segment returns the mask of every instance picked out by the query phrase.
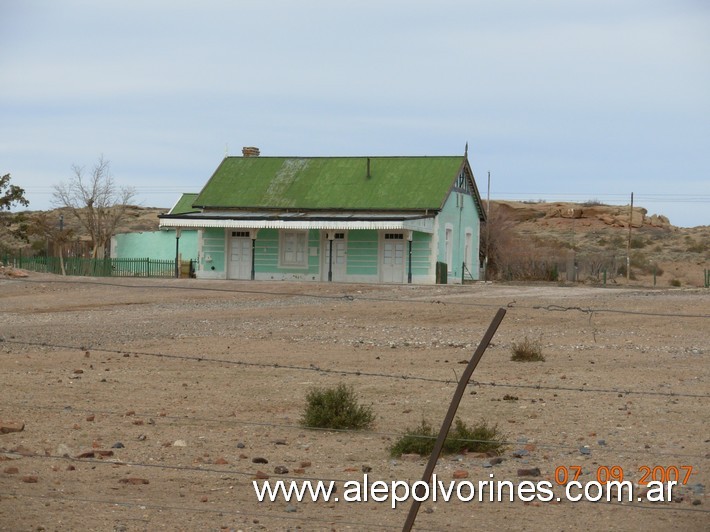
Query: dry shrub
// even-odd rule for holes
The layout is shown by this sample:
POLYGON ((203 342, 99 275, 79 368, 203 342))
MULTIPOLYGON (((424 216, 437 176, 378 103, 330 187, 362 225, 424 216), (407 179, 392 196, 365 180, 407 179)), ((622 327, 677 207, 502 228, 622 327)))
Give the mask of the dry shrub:
POLYGON ((489 217, 481 232, 481 250, 484 255, 488 250, 488 279, 495 279, 514 281, 529 280, 557 281, 558 276, 558 264, 559 249, 536 242, 531 242, 529 238, 524 238, 517 234, 515 228, 516 222, 510 210, 492 203, 489 217))
POLYGON ((516 361, 528 362, 539 361, 544 361, 545 357, 542 353, 542 348, 540 340, 531 340, 526 336, 522 342, 518 343, 513 343, 511 349, 511 360, 516 361))

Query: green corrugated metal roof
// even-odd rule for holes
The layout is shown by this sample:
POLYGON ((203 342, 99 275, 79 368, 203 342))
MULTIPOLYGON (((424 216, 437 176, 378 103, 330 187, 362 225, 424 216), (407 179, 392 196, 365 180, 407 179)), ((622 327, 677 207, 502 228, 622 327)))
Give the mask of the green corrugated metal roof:
POLYGON ((197 193, 183 193, 176 203, 168 213, 170 215, 185 214, 189 213, 200 212, 200 209, 196 209, 192 207, 193 204, 199 194, 197 193))
POLYGON ((225 158, 192 204, 204 208, 346 209, 355 210, 412 210, 439 209, 465 160, 464 156, 433 156, 429 157, 234 157, 225 158), (370 171, 368 178, 368 159, 370 171))

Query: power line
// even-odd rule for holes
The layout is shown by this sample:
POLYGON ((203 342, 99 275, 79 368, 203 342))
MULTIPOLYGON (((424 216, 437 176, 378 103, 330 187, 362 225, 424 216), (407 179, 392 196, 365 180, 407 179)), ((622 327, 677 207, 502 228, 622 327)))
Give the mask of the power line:
POLYGON ((108 286, 121 288, 178 290, 216 292, 222 292, 239 294, 262 295, 276 297, 300 297, 341 301, 403 302, 427 304, 441 304, 470 307, 491 308, 499 308, 503 306, 510 309, 560 311, 575 310, 585 313, 611 313, 670 318, 693 318, 710 319, 710 314, 661 313, 616 309, 572 306, 549 305, 544 307, 539 305, 525 305, 519 304, 514 300, 507 303, 484 303, 465 301, 449 301, 443 302, 439 299, 380 297, 361 295, 354 296, 350 294, 336 295, 272 291, 246 289, 194 286, 184 286, 147 284, 137 285, 100 281, 72 280, 38 280, 23 278, 7 278, 10 282, 29 283, 86 284, 100 286, 108 286))
MULTIPOLYGON (((184 505, 171 506, 141 502, 118 501, 111 499, 93 499, 77 497, 66 497, 43 495, 30 495, 15 493, 8 495, 17 498, 62 501, 100 504, 152 510, 175 511, 183 511, 199 513, 221 514, 252 518, 285 520, 290 521, 304 521, 320 523, 331 525, 347 525, 360 528, 367 527, 375 529, 402 529, 397 525, 389 525, 379 522, 379 523, 345 520, 341 520, 336 518, 328 519, 313 517, 285 515, 270 513, 266 514, 229 509, 198 507, 188 507, 184 505)), ((416 527, 422 530, 436 530, 434 529, 416 527)), ((120 521, 120 517, 115 518, 120 521)))
MULTIPOLYGON (((399 380, 407 380, 453 384, 457 380, 403 374, 399 375, 357 370, 335 369, 322 368, 314 365, 303 366, 275 363, 262 363, 223 359, 217 359, 192 355, 182 355, 139 351, 124 349, 112 349, 96 347, 89 347, 93 351, 117 354, 130 354, 180 360, 187 360, 199 362, 208 362, 247 367, 281 369, 301 371, 309 371, 328 374, 387 378, 399 380)), ((471 380, 468 385, 490 386, 544 390, 568 391, 590 393, 616 393, 652 396, 675 397, 710 398, 710 394, 697 394, 674 392, 656 392, 645 390, 635 390, 612 388, 584 388, 537 385, 510 384, 491 382, 486 382, 471 380)), ((86 350, 87 346, 78 346, 16 340, 0 338, 0 342, 19 345, 27 345, 81 351, 86 350)))
MULTIPOLYGON (((240 420, 231 417, 227 419, 193 418, 182 416, 167 416, 161 416, 160 420, 168 420, 180 425, 198 425, 209 424, 250 426, 276 428, 290 430, 338 433, 374 436, 401 437, 403 433, 398 433, 379 431, 366 431, 351 429, 338 429, 269 422, 240 420)), ((709 459, 706 455, 670 452, 652 452, 647 449, 634 449, 603 446, 590 448, 593 452, 610 453, 643 454, 647 456, 666 456, 701 459, 709 459)), ((65 413, 69 412, 73 413, 111 415, 124 418, 125 414, 117 411, 93 409, 89 408, 76 409, 72 407, 59 409, 55 406, 43 405, 30 405, 14 402, 16 403, 5 403, 9 406, 15 406, 30 409, 65 413)), ((518 441, 457 438, 458 441, 470 443, 498 443, 504 446, 516 447, 525 444, 518 441)), ((579 445, 575 445, 543 442, 537 440, 533 443, 539 448, 575 451, 579 449, 579 445)), ((436 439, 436 436, 418 435, 418 439, 436 439)), ((150 413, 136 413, 136 417, 150 417, 150 413)), ((150 464, 151 467, 160 467, 155 464, 150 464)), ((215 472, 224 472, 220 470, 215 472)))

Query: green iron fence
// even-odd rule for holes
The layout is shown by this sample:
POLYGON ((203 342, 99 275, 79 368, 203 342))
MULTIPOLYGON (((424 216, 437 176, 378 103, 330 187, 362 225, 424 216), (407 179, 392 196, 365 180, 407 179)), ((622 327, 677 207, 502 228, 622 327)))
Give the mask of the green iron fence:
MULTIPOLYGON (((65 275, 78 276, 111 277, 137 277, 174 278, 176 274, 176 265, 175 260, 160 260, 145 258, 117 259, 113 258, 95 259, 69 257, 63 259, 64 271, 65 275)), ((58 257, 20 257, 5 257, 4 264, 36 272, 62 274, 62 264, 58 257)))

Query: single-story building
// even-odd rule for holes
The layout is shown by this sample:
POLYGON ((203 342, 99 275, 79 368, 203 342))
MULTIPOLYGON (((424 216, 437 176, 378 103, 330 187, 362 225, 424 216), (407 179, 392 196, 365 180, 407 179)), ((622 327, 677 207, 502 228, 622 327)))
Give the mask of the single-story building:
MULTIPOLYGON (((197 240, 197 229, 183 230, 178 233, 170 227, 157 231, 129 232, 116 234, 111 238, 110 258, 124 259, 149 258, 153 260, 171 260, 180 259, 189 260, 196 259, 198 255, 197 240), (176 242, 176 237, 179 233, 179 242, 176 242), (176 258, 176 252, 180 256, 176 258)), ((187 193, 182 195, 169 212, 169 214, 182 214, 199 211, 192 209, 191 204, 199 195, 195 193, 187 193)))
POLYGON ((197 230, 198 263, 196 277, 206 279, 241 279, 433 284, 479 278, 479 244, 480 224, 486 219, 482 203, 466 153, 461 156, 332 157, 262 157, 256 148, 245 148, 241 157, 226 156, 197 196, 184 195, 170 212, 160 216, 160 229, 197 230))

